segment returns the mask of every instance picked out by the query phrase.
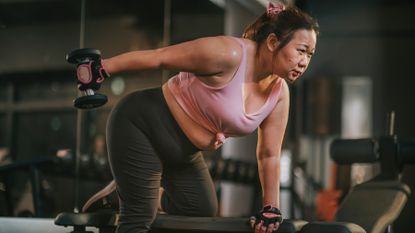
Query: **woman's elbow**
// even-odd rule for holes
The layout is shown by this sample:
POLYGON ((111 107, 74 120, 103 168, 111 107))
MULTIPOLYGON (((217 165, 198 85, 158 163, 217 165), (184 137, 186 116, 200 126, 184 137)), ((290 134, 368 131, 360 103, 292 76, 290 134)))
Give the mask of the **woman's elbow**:
POLYGON ((266 148, 262 148, 257 151, 257 156, 258 160, 272 158, 279 158, 279 151, 275 150, 276 149, 266 148))
POLYGON ((155 49, 154 52, 153 58, 152 65, 155 69, 172 69, 172 65, 170 61, 169 63, 169 55, 165 50, 165 48, 157 48, 159 49, 155 49))

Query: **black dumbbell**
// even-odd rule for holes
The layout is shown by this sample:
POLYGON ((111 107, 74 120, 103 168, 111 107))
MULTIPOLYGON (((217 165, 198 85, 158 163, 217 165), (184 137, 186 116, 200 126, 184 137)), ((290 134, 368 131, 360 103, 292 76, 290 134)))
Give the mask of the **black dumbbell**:
POLYGON ((78 97, 74 100, 74 107, 82 109, 90 109, 99 107, 103 105, 108 101, 107 96, 95 92, 99 89, 99 88, 102 81, 109 76, 102 68, 100 63, 101 58, 101 54, 100 50, 89 48, 75 50, 66 55, 66 59, 69 63, 73 64, 77 64, 77 76, 79 85, 79 89, 82 91, 83 95, 78 97), (97 65, 102 69, 99 69, 97 65))

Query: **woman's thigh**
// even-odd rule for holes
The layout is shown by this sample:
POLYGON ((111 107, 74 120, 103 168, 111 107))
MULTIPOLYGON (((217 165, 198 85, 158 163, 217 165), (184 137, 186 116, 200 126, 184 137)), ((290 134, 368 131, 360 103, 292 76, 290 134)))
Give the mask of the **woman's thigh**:
POLYGON ((107 131, 109 159, 113 175, 117 185, 117 191, 120 203, 120 213, 119 226, 117 232, 146 232, 149 228, 155 217, 158 203, 158 196, 162 171, 162 165, 151 143, 145 134, 129 120, 121 116, 112 116, 113 120, 107 131))
POLYGON ((162 183, 165 190, 163 194, 161 202, 163 210, 170 214, 174 214, 196 216, 215 216, 217 213, 217 198, 215 188, 207 166, 204 161, 202 153, 195 154, 189 164, 172 169, 166 169, 163 174, 162 183))

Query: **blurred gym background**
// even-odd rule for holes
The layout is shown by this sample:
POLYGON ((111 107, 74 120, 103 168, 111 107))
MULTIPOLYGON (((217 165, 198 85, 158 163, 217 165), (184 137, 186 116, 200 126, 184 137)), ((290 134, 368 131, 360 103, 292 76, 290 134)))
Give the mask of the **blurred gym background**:
MULTIPOLYGON (((0 216, 54 218, 59 212, 71 211, 110 181, 111 177, 106 157, 105 134, 106 119, 112 107, 125 95, 133 90, 159 86, 173 74, 166 71, 127 72, 115 75, 105 82, 100 92, 108 96, 109 102, 103 107, 83 113, 80 118, 72 102, 77 95, 74 67, 65 61, 66 53, 81 46, 100 49, 104 58, 133 50, 149 49, 206 36, 226 35, 239 36, 247 24, 265 11, 267 0, 155 0, 147 1, 125 0, 0 0, 0 216), (75 156, 79 154, 79 174, 75 172, 75 156), (78 120, 84 126, 77 130, 78 120), (81 144, 77 151, 77 142, 81 144)), ((290 86, 292 100, 289 120, 282 156, 282 171, 281 204, 285 217, 312 220, 329 220, 344 195, 351 187, 376 175, 377 165, 336 166, 330 160, 328 149, 333 138, 361 138, 385 135, 386 115, 393 110, 396 115, 396 133, 402 137, 413 137, 415 133, 415 109, 412 104, 415 99, 413 66, 415 50, 415 2, 410 0, 353 0, 341 1, 319 0, 297 0, 292 3, 318 19, 322 33, 317 44, 317 51, 312 60, 308 72, 295 84, 290 86)), ((228 141, 219 152, 205 153, 217 186, 222 216, 245 216, 255 211, 260 201, 257 179, 251 174, 255 164, 255 134, 247 137, 228 141)), ((415 204, 412 196, 394 227, 397 232, 412 232, 414 226, 415 204)), ((403 173, 403 180, 415 191, 415 167, 407 165, 403 173)))

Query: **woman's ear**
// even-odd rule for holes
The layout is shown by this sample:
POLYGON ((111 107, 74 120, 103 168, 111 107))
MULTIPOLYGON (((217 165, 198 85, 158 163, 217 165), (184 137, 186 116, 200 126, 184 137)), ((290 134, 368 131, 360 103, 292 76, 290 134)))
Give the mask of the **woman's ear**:
POLYGON ((267 38, 266 40, 267 46, 268 49, 272 52, 273 52, 277 49, 280 42, 279 41, 277 37, 274 33, 270 33, 267 38))

